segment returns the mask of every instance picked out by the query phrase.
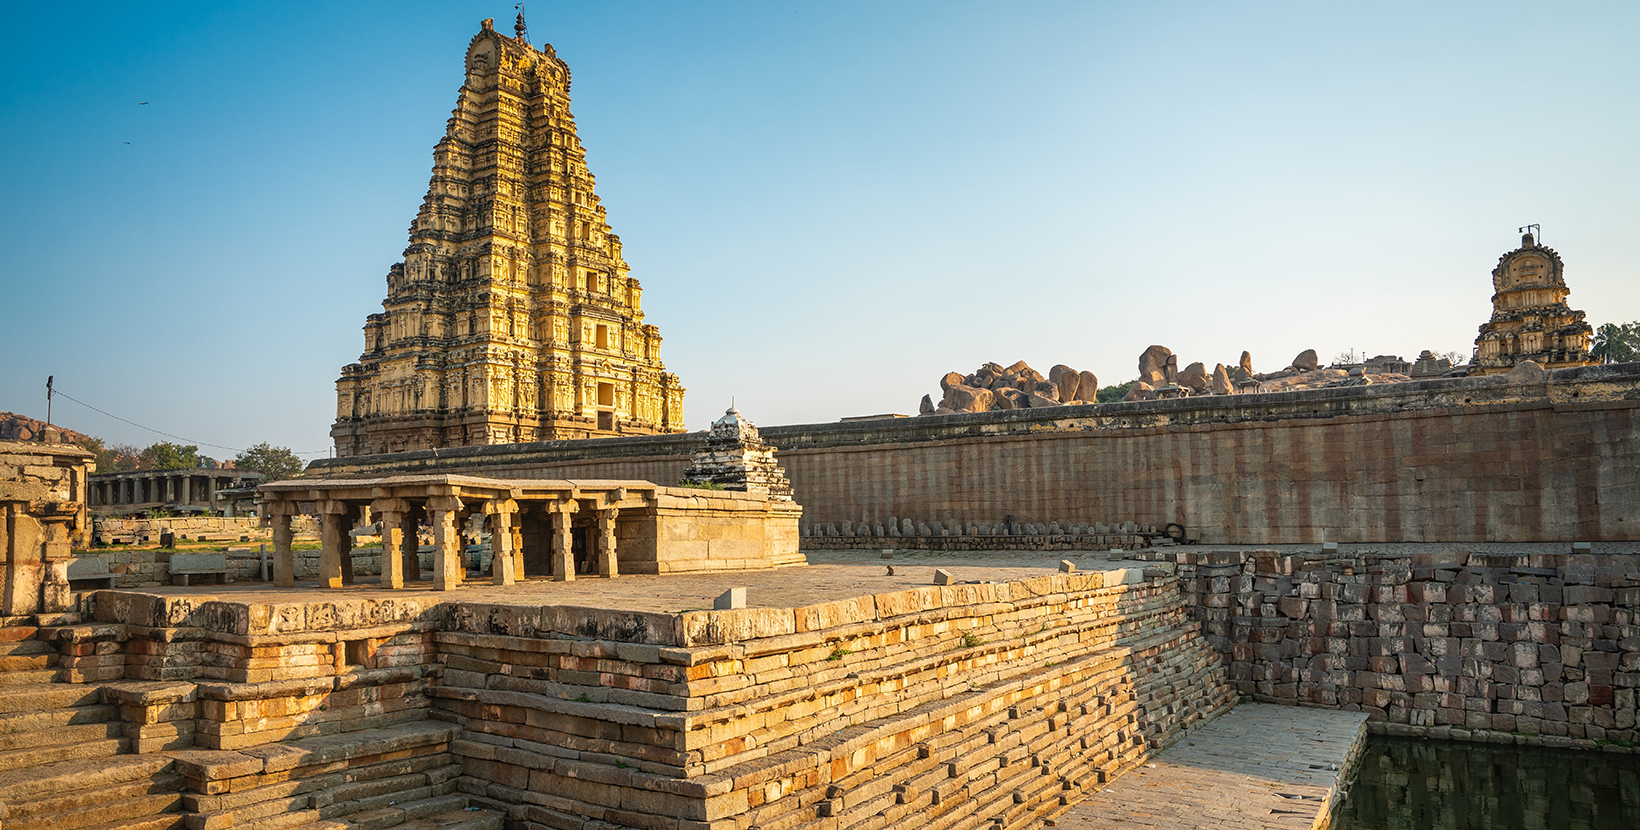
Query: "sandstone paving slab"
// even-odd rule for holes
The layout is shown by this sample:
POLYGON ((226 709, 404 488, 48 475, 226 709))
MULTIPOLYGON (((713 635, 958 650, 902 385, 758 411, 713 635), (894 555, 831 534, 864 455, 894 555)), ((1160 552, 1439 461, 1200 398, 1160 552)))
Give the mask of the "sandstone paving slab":
POLYGON ((1167 830, 1287 828, 1325 828, 1365 735, 1366 714, 1246 702, 1190 734, 1152 760, 1098 790, 1058 820, 1056 826, 1078 830, 1119 827, 1167 830))
MULTIPOLYGON (((933 585, 935 569, 950 570, 954 582, 1011 582, 1058 574, 1063 553, 1025 561, 1011 560, 1007 551, 988 557, 967 556, 953 562, 908 558, 903 561, 851 561, 765 570, 653 575, 623 575, 613 579, 584 576, 568 583, 530 577, 511 586, 495 586, 486 578, 471 578, 456 590, 437 592, 432 581, 408 582, 403 590, 391 591, 361 578, 359 584, 336 589, 321 588, 317 582, 299 582, 292 588, 276 588, 269 583, 245 583, 192 587, 147 587, 124 592, 187 598, 200 602, 215 600, 244 603, 320 603, 351 599, 427 598, 435 602, 447 601, 532 606, 568 606, 671 614, 712 609, 716 598, 732 587, 745 587, 747 608, 792 608, 850 598, 883 594, 933 585)), ((1103 554, 1071 558, 1079 572, 1120 569, 1138 573, 1154 563, 1112 561, 1103 554)))

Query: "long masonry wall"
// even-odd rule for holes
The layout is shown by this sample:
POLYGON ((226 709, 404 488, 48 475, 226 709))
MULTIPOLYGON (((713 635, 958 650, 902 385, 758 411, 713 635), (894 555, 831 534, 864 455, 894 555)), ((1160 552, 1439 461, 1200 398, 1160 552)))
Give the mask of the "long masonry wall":
MULTIPOLYGON (((777 447, 809 527, 885 524, 890 517, 926 524, 1022 522, 1036 525, 1126 522, 1157 526, 1180 522, 1208 543, 1269 544, 1322 542, 1631 540, 1640 538, 1640 363, 1318 390, 763 428, 762 436, 777 447)), ((640 478, 665 483, 675 481, 705 437, 695 434, 462 448, 316 461, 310 475, 483 469, 485 475, 640 478)))
POLYGON ((1640 741, 1637 714, 1640 673, 1640 557, 1624 554, 1281 554, 1274 551, 1233 552, 1151 551, 1139 555, 1176 562, 1206 639, 1222 654, 1237 693, 1265 701, 1331 707, 1367 712, 1374 730, 1390 734, 1624 750, 1640 741))

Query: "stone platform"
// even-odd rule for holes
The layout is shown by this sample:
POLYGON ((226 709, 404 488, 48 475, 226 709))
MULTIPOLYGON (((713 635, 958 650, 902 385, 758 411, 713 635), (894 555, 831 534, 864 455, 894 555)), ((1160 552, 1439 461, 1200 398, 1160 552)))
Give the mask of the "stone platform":
POLYGON ((583 577, 570 583, 532 576, 509 586, 496 586, 484 578, 469 579, 452 591, 439 592, 432 578, 406 582, 403 589, 391 592, 370 577, 361 577, 356 584, 333 589, 316 580, 298 581, 291 589, 257 582, 191 587, 158 586, 130 589, 130 593, 244 604, 285 604, 388 599, 406 602, 421 594, 428 605, 446 601, 526 606, 556 605, 654 613, 678 613, 712 609, 714 599, 731 587, 746 587, 748 608, 790 608, 933 585, 934 570, 946 569, 956 582, 1011 582, 1057 573, 1061 558, 1076 565, 1078 571, 1132 571, 1136 574, 1159 563, 1116 559, 1106 554, 1081 552, 1068 556, 1021 557, 1018 552, 996 552, 993 557, 969 552, 950 555, 905 552, 883 561, 877 553, 830 552, 811 556, 812 566, 785 569, 656 575, 638 574, 609 578, 583 577))
POLYGON ((1195 731, 1151 761, 1095 793, 1056 822, 1059 827, 1081 830, 1119 826, 1169 830, 1281 828, 1326 828, 1354 766, 1362 751, 1367 732, 1365 714, 1247 702, 1195 731))
POLYGON ((432 582, 403 582, 404 588, 240 585, 100 591, 91 600, 96 621, 73 632, 75 672, 118 681, 139 750, 168 752, 186 761, 184 807, 201 826, 277 830, 256 823, 292 811, 339 819, 382 800, 460 797, 527 830, 604 827, 728 830, 760 826, 815 830, 915 822, 930 830, 1027 830, 1062 814, 1094 782, 1113 780, 1234 703, 1220 663, 1191 619, 1173 563, 1083 558, 1075 572, 992 559, 900 559, 842 562, 787 569, 465 585, 439 592, 432 582), (414 786, 356 797, 402 761, 416 765, 414 786), (712 601, 729 588, 746 588, 747 608, 715 609, 712 601), (938 566, 950 584, 932 584, 938 566))

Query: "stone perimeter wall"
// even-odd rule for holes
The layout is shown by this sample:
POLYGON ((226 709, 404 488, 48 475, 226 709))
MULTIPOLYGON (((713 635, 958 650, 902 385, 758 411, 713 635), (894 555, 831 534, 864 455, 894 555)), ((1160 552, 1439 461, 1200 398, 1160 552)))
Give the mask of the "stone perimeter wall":
POLYGON ((1206 639, 1221 653, 1236 691, 1259 700, 1364 711, 1374 731, 1395 735, 1590 748, 1624 751, 1640 740, 1637 718, 1640 672, 1640 557, 1623 554, 1557 554, 1285 555, 1270 551, 1236 552, 1151 551, 1138 556, 1176 562, 1206 639))
MULTIPOLYGON (((1006 515, 1030 523, 1100 521, 1119 516, 1147 525, 1184 524, 1208 543, 1261 544, 1397 541, 1498 541, 1631 540, 1640 538, 1640 363, 1316 390, 765 428, 762 436, 776 447, 810 526, 910 517, 917 521, 1000 522, 1006 515)), ((683 435, 478 447, 315 461, 309 475, 478 470, 492 476, 629 477, 669 483, 681 475, 690 455, 704 447, 703 433, 683 435)))
POLYGON ((463 794, 471 804, 505 811, 520 829, 618 827, 705 830, 882 826, 912 818, 928 828, 1025 827, 1066 810, 1079 788, 1107 781, 1175 740, 1188 725, 1232 705, 1233 694, 1166 566, 991 583, 919 588, 798 608, 651 614, 580 608, 496 606, 405 598, 255 605, 112 591, 95 595, 96 625, 78 626, 62 645, 75 681, 142 680, 116 687, 135 750, 175 752, 193 828, 248 825, 288 813, 328 820, 399 796, 372 782, 395 776, 418 797, 463 794))

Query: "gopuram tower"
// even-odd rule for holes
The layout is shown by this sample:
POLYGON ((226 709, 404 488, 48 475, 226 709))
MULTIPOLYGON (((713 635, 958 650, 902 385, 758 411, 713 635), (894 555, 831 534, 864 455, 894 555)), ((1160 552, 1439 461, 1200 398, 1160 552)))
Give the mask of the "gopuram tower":
POLYGON ((1471 376, 1505 373, 1519 363, 1530 360, 1548 369, 1591 364, 1589 349, 1593 332, 1582 311, 1570 308, 1566 301, 1570 292, 1564 281, 1562 260, 1556 251, 1538 244, 1530 232, 1522 236, 1521 247, 1502 256, 1492 274, 1495 293, 1492 299, 1494 309, 1489 321, 1480 327, 1474 360, 1469 372, 1471 376))
POLYGON ((445 135, 436 145, 430 187, 410 230, 403 261, 389 268, 383 311, 366 318, 363 354, 337 380, 338 410, 332 434, 339 457, 433 448, 603 436, 683 432, 682 387, 659 359, 659 329, 643 322, 640 282, 629 277, 620 241, 607 224, 569 108, 570 71, 549 44, 537 49, 527 43, 521 14, 513 38, 503 36, 486 19, 466 50, 464 83, 445 135))

